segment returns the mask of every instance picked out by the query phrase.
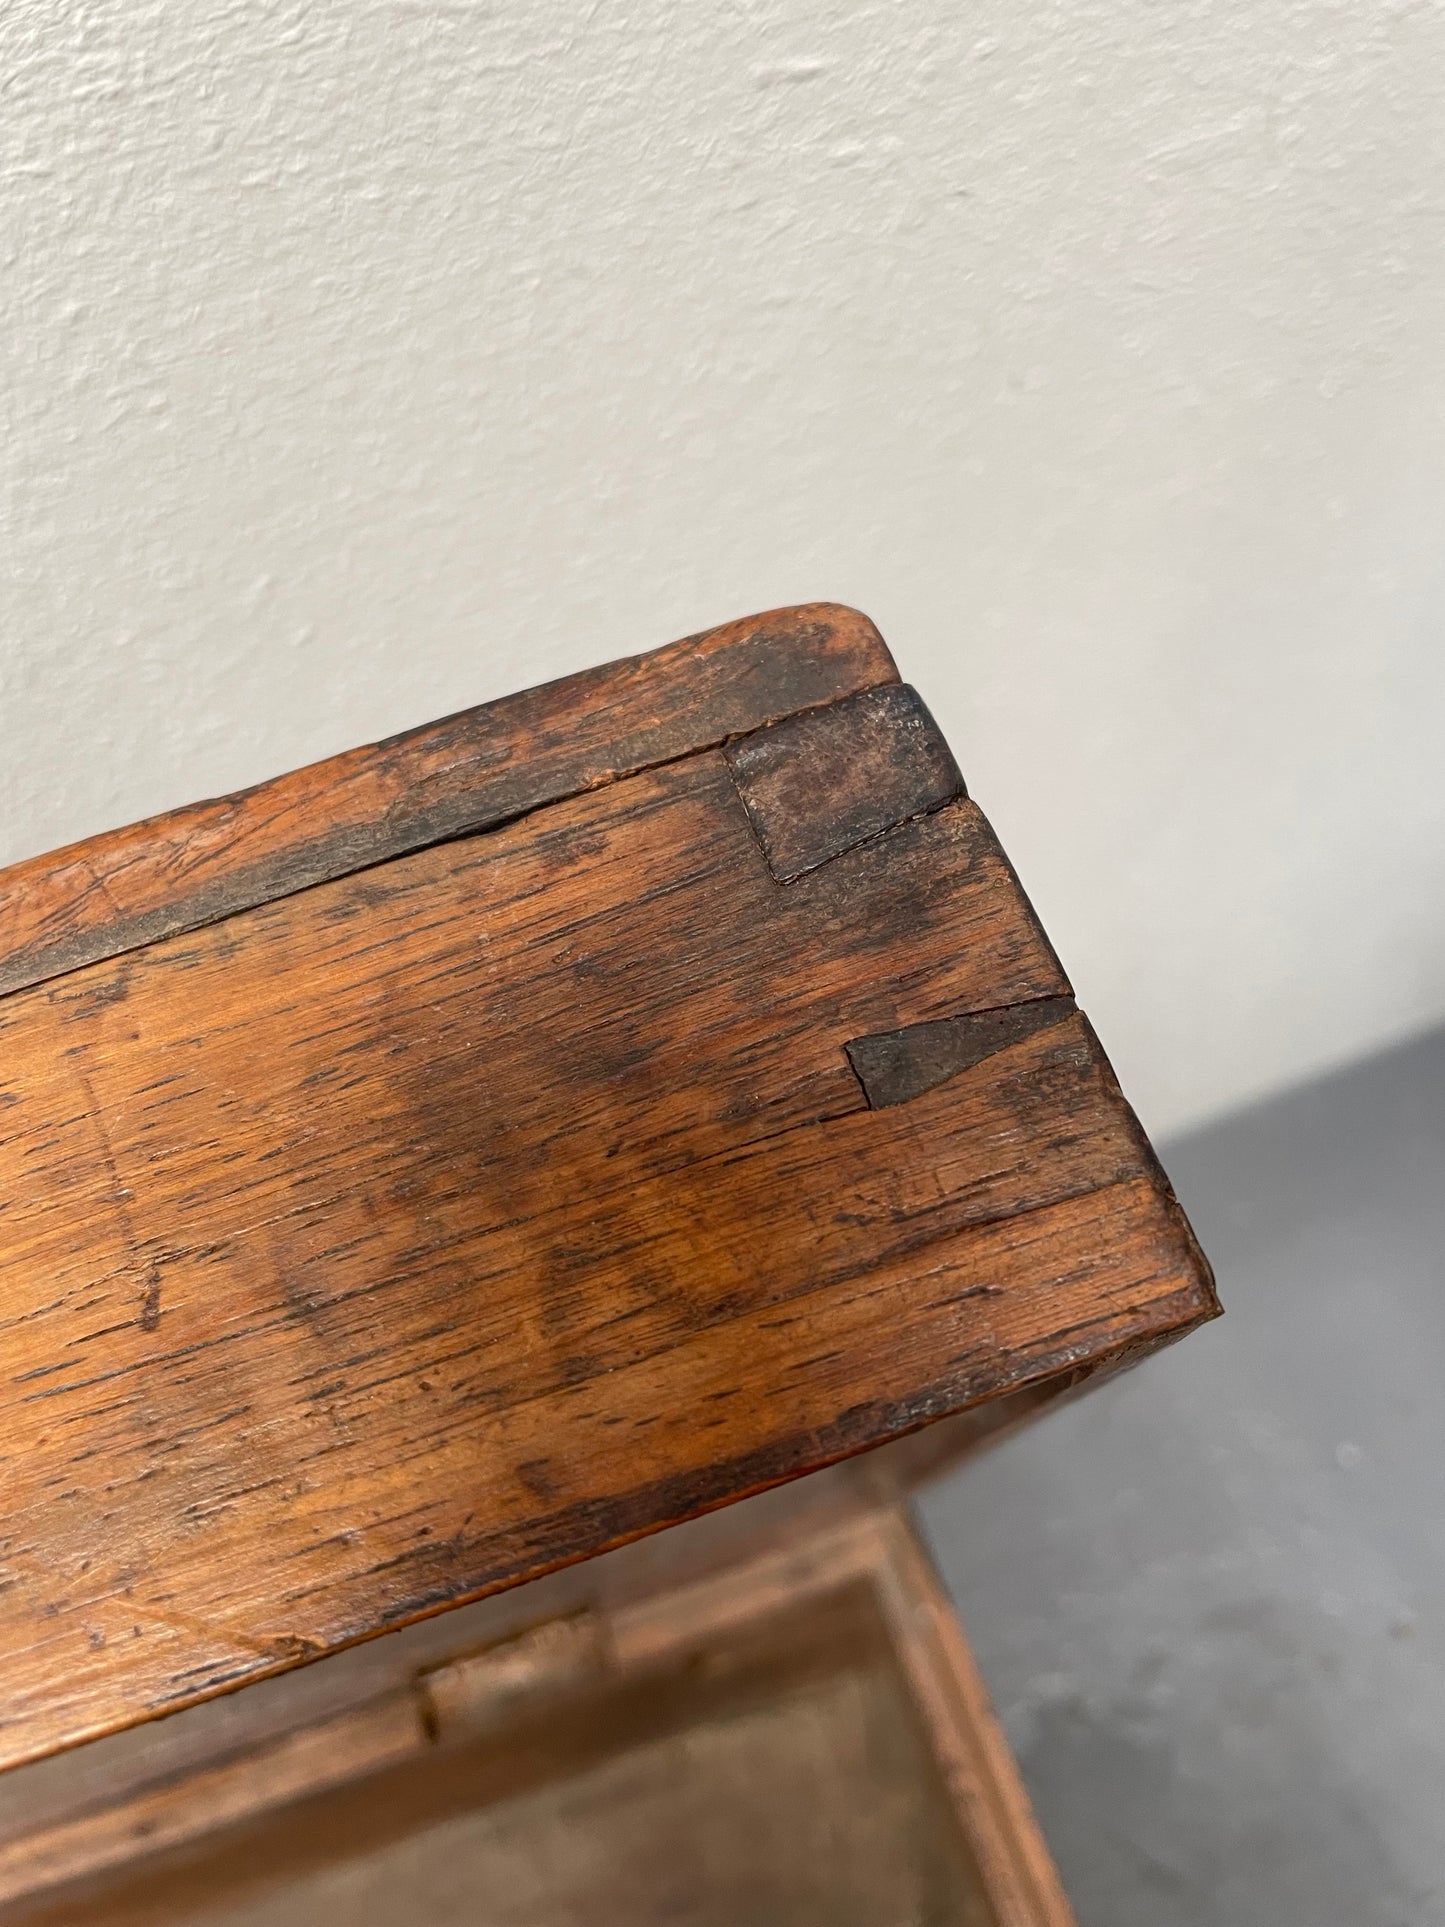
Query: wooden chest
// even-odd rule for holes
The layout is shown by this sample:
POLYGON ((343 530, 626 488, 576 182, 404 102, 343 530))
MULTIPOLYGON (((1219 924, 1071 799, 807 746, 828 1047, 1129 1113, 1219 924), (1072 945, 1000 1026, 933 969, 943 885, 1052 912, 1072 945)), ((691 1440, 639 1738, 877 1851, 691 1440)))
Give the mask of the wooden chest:
MULTIPOLYGON (((900 1760, 968 1751, 987 1719, 954 1630, 918 1662, 900 1628, 947 1618, 899 1510, 906 1446, 738 1510, 732 1536, 715 1522, 549 1581, 542 1576, 949 1418, 937 1437, 969 1442, 1215 1313, 1208 1269, 1053 953, 936 727, 864 617, 819 604, 762 616, 493 704, 261 786, 19 865, 0 875, 0 1440, 5 1486, 0 1575, 0 1894, 50 1907, 62 1881, 224 1840, 332 1784, 377 1785, 429 1749, 491 1785, 544 1785, 563 1699, 594 1737, 686 1728, 685 1656, 705 1650, 752 1694, 863 1694, 894 1694, 900 1760), (240 1761, 265 1756, 266 1799, 236 1793, 240 1761), (616 1568, 629 1604, 587 1590, 616 1568), (556 1630, 516 1648, 518 1617, 556 1630)), ((954 1895, 938 1814, 962 1811, 946 1759, 916 1848, 954 1895)), ((980 1920, 1062 1919, 1006 1898, 980 1920)))

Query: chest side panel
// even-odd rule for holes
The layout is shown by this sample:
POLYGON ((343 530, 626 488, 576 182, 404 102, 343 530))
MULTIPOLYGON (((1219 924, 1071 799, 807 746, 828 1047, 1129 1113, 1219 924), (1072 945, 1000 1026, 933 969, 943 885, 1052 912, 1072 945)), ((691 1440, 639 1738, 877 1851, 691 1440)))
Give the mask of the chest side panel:
POLYGON ((724 754, 708 752, 263 906, 0 999, 0 1440, 7 1505, 0 1535, 0 1748, 12 1761, 186 1702, 731 1499, 998 1392, 1158 1341, 1209 1314, 1213 1299, 1185 1226, 982 816, 962 798, 898 824, 783 884, 772 874, 724 754), (846 1045, 986 1012, 986 1051, 916 1093, 873 1109, 846 1045), (998 1011, 1048 1004, 1042 1028, 997 1020, 998 1011))

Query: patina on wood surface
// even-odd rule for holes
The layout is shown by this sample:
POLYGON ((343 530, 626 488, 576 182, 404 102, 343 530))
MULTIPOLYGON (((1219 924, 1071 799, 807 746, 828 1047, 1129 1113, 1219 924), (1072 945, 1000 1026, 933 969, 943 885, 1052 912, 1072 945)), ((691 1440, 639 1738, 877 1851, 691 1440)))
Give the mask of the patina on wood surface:
MULTIPOLYGON (((516 770, 501 821, 457 791, 426 841, 405 809, 399 854, 329 842, 328 785, 301 772, 287 848, 331 851, 327 880, 250 888, 213 921, 51 975, 0 998, 0 1570, 0 1760, 12 1763, 171 1709, 687 1517, 997 1395, 1102 1368, 1186 1330, 1216 1310, 1206 1266, 1005 859, 916 699, 855 700, 894 672, 863 619, 814 609, 736 625, 624 667, 655 727, 602 671, 544 692, 553 774, 534 808, 516 770), (826 744, 826 782, 805 783, 809 742, 826 744), (817 712, 806 726, 778 720, 783 699, 817 712), (871 1043, 885 1095, 855 1070, 871 1043), (1033 1004, 1049 1021, 979 1016, 1033 1004)), ((0 876, 19 932, 97 943, 94 892, 54 915, 56 879, 86 868, 75 850, 0 876)), ((175 858, 175 818, 98 843, 96 874, 123 844, 152 892, 175 858)), ((386 747, 349 766, 337 811, 396 775, 386 747)))
POLYGON ((875 627, 855 610, 816 603, 754 617, 433 722, 381 743, 348 752, 228 797, 198 803, 19 864, 0 876, 0 994, 447 839, 489 828, 541 806, 786 717, 898 679, 896 668, 875 627))

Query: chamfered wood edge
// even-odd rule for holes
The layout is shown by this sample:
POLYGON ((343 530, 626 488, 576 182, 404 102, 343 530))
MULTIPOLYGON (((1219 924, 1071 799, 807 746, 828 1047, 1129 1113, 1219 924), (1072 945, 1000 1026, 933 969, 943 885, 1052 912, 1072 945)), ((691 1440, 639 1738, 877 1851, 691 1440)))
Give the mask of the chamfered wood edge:
MULTIPOLYGON (((600 1530, 596 1544, 574 1553, 546 1558, 528 1569, 488 1578, 459 1595, 415 1601, 387 1625, 405 1624, 557 1570, 822 1469, 1008 1393, 1058 1384, 1061 1392, 1072 1392, 1089 1380, 1130 1367, 1222 1314, 1216 1295, 1196 1284, 1183 1287, 1151 1308, 1158 1318, 1081 1364, 1068 1343, 982 1394, 955 1381, 928 1387, 905 1400, 881 1400, 856 1403, 838 1422, 711 1466, 705 1478, 691 1472, 666 1477, 613 1499, 580 1508, 600 1530)), ((368 1632, 340 1640, 330 1651, 375 1635, 368 1632)))
POLYGON ((766 612, 479 706, 219 799, 200 802, 0 870, 0 996, 446 840, 496 827, 542 806, 899 679, 890 653, 869 618, 840 604, 817 603, 766 612))

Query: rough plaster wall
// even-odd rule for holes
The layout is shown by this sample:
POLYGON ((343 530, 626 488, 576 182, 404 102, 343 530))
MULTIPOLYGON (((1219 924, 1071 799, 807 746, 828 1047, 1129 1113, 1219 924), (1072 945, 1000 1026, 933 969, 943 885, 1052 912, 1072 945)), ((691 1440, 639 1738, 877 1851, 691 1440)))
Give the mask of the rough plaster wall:
POLYGON ((753 608, 827 594, 867 607, 934 704, 1032 889, 1149 1123, 1168 1128, 1445 1013, 1445 785, 1441 784, 1445 490, 1445 18, 1439 5, 1273 0, 945 5, 404 0, 12 0, 2 15, 8 600, 0 633, 0 857, 9 859, 753 608))

